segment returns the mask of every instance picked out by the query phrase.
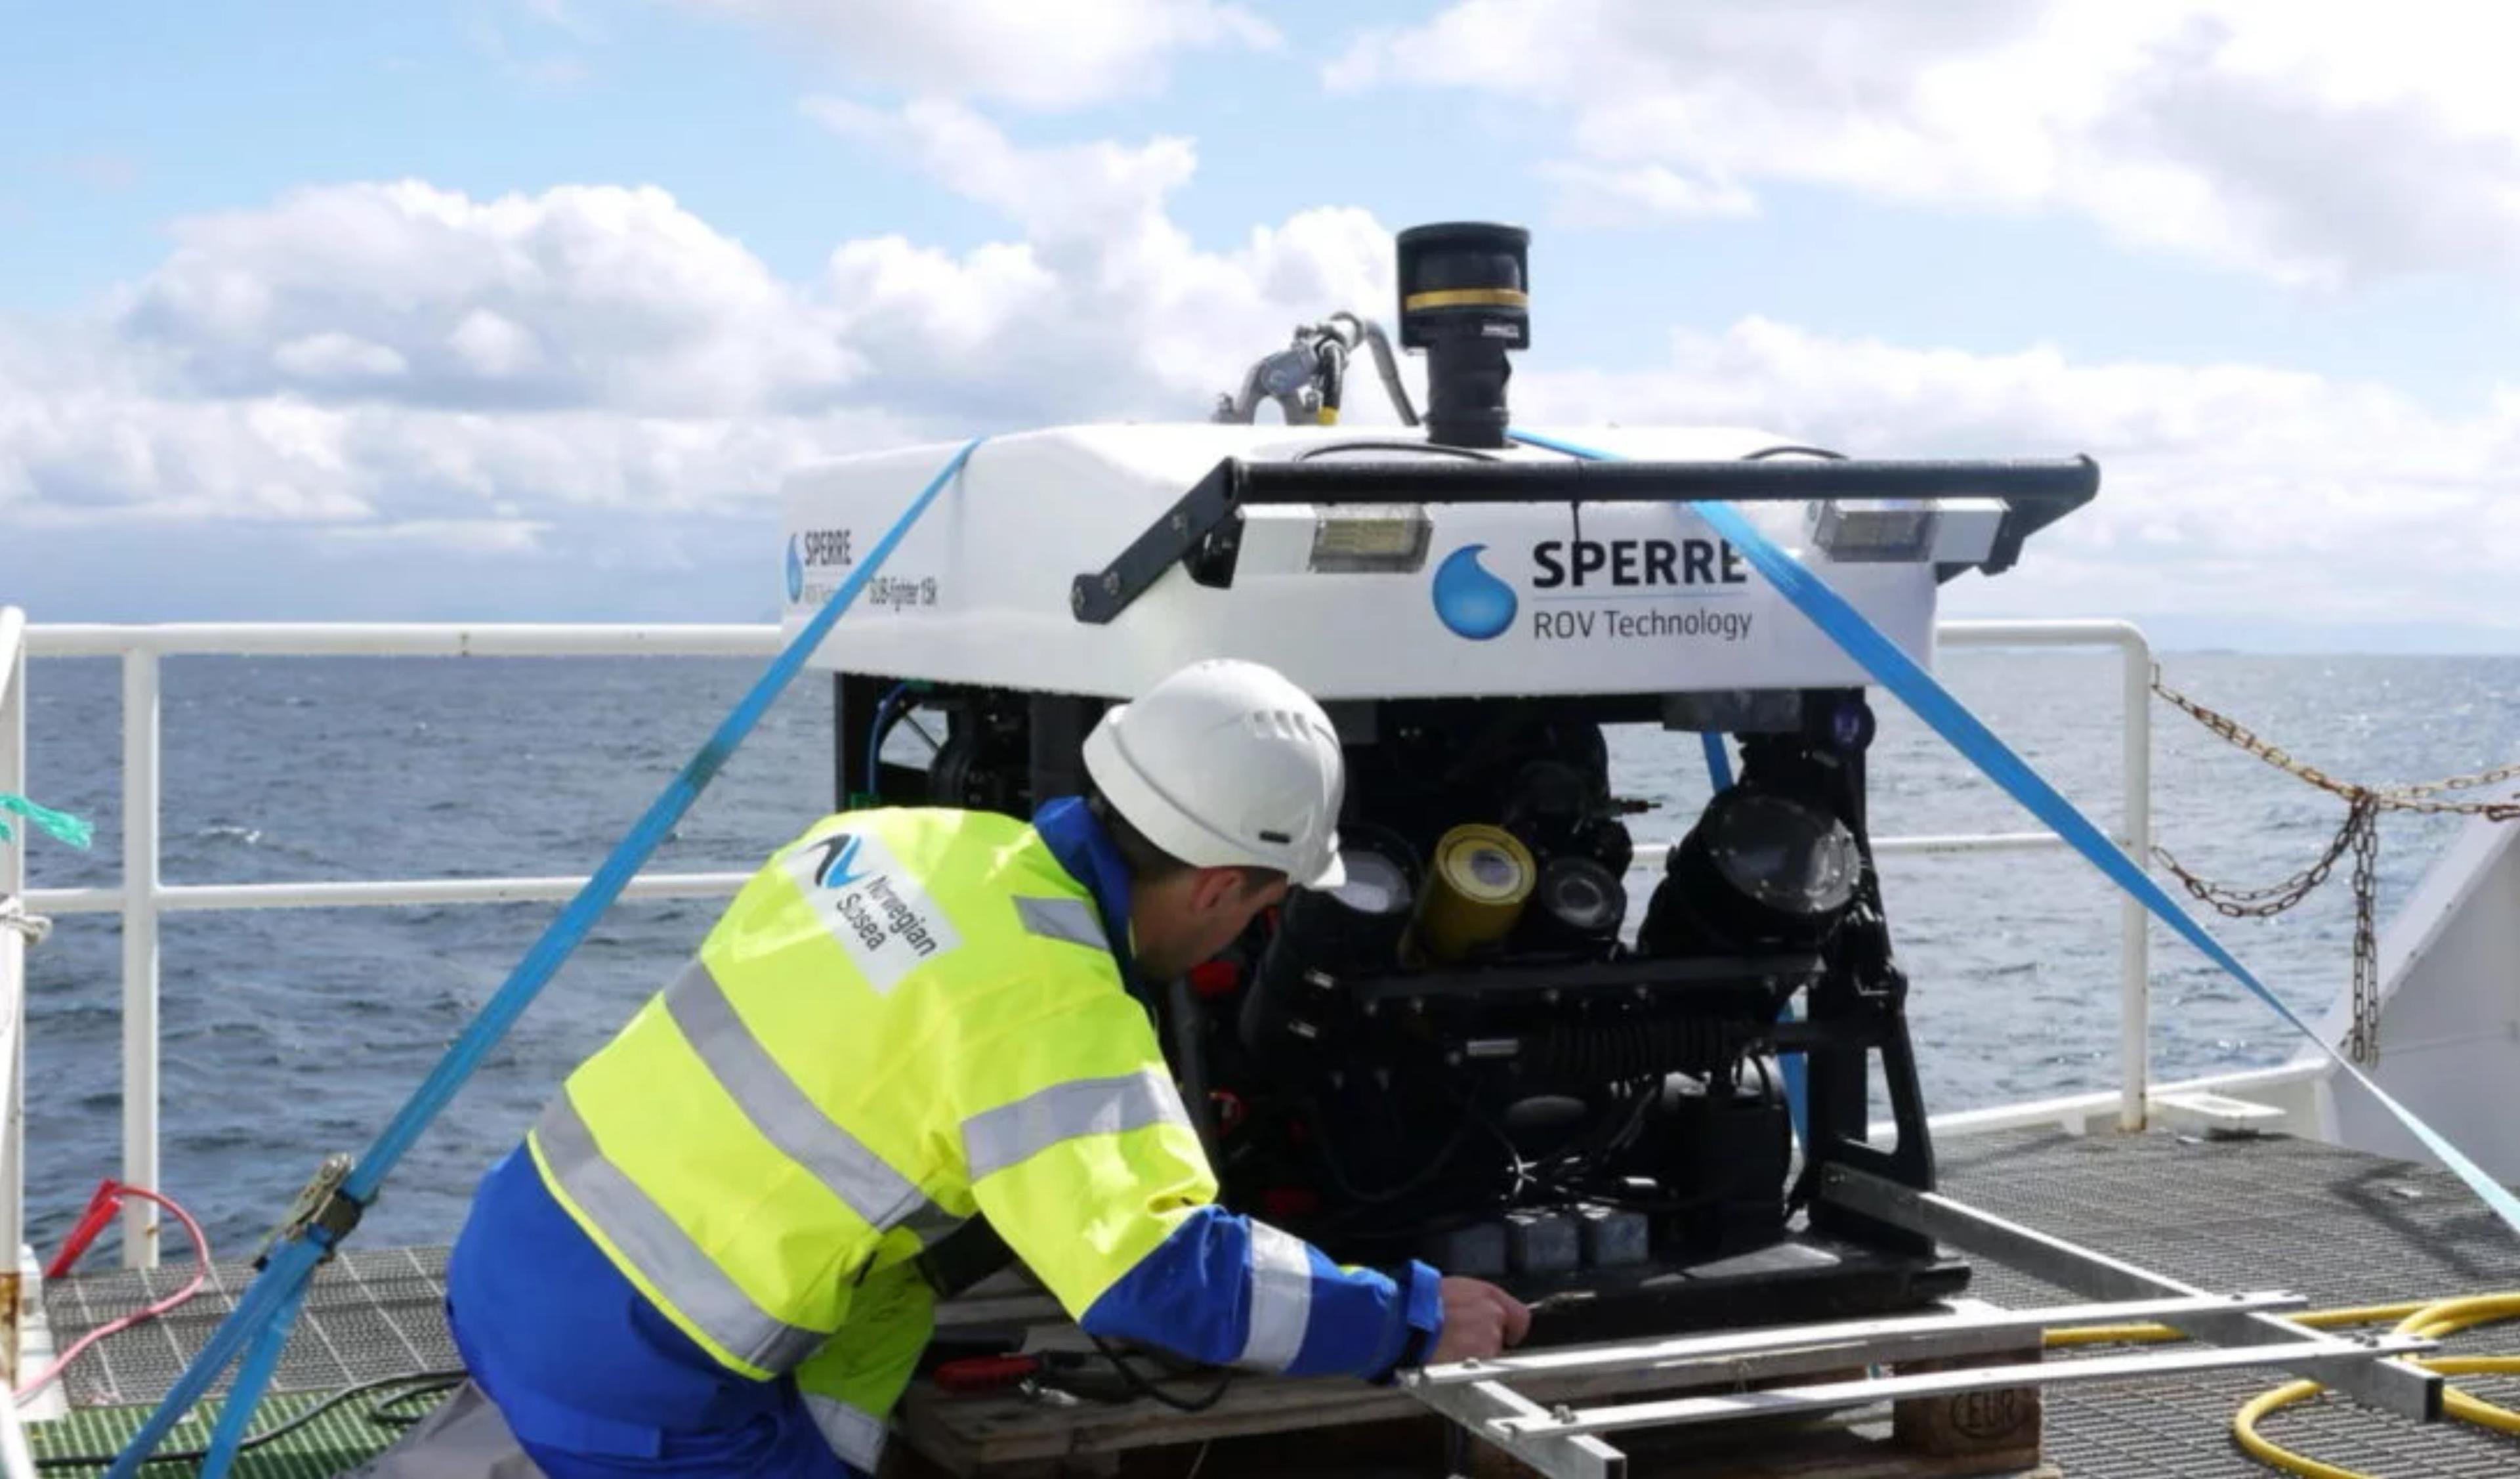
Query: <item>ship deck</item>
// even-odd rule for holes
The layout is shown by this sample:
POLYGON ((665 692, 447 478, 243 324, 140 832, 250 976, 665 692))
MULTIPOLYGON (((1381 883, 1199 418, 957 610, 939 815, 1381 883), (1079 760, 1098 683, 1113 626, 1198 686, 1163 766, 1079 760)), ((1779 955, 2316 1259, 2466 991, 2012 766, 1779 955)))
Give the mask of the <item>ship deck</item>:
MULTIPOLYGON (((1988 1210, 2216 1291, 2289 1288, 2320 1309, 2520 1290, 2520 1243, 2450 1175, 2315 1142, 2278 1137, 2210 1140, 2158 1132, 2129 1138, 2020 1132, 1947 1140, 1940 1148, 1944 1189, 1988 1210)), ((352 1251, 319 1274, 255 1428, 267 1431, 346 1389, 457 1365, 441 1314, 443 1249, 352 1251)), ((2048 1390, 2047 1457, 2068 1478, 2263 1476, 2272 1472, 2236 1447, 2228 1423, 2240 1404, 2285 1380, 2278 1372, 2239 1372, 2048 1390)), ((33 1451, 56 1473, 95 1472, 57 1460, 110 1451, 140 1421, 226 1311, 250 1271, 241 1264, 218 1267, 212 1287, 169 1317, 101 1341, 65 1376, 73 1415, 29 1428, 33 1451)), ((2329 1395, 2270 1416, 2262 1430, 2276 1443, 2353 1471, 2408 1479, 2482 1479, 2520 1472, 2520 1441, 2453 1421, 2420 1425, 2329 1395)), ((248 1454, 236 1472, 261 1477, 334 1474, 386 1445, 397 1431, 367 1415, 386 1388, 338 1401, 305 1425, 248 1454)), ((99 1272, 53 1283, 44 1295, 58 1344, 182 1286, 193 1270, 172 1266, 144 1273, 99 1272)), ((2069 1302, 2066 1292, 1981 1262, 1969 1293, 2004 1306, 2069 1302)), ((2445 1341, 2448 1353, 2520 1353, 2520 1333, 2488 1326, 2445 1341)), ((2520 1381, 2479 1376, 2456 1384, 2489 1401, 2520 1407, 2520 1381)), ((171 1453, 204 1441, 216 1398, 165 1445, 171 1453)), ((395 1416, 425 1410, 425 1396, 401 1405, 395 1416)), ((2064 1361, 2106 1348, 2053 1352, 2064 1361)))

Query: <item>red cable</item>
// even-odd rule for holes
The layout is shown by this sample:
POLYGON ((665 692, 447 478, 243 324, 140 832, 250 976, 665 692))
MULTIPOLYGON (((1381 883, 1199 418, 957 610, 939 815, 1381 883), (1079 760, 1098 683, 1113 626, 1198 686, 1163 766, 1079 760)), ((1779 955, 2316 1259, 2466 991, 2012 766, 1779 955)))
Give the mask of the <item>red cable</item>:
MULTIPOLYGON (((124 1196, 138 1196, 167 1209, 183 1224, 193 1241, 197 1255, 197 1273, 181 1290, 163 1300, 89 1331, 59 1356, 37 1378, 16 1390, 16 1401, 22 1406, 52 1382, 79 1356, 101 1340, 169 1312, 197 1295, 210 1276, 211 1257, 207 1238, 194 1218, 172 1199, 148 1190, 111 1182, 100 1188, 98 1201, 124 1196)), ((77 1250, 68 1247, 54 1267, 64 1272, 77 1250)))

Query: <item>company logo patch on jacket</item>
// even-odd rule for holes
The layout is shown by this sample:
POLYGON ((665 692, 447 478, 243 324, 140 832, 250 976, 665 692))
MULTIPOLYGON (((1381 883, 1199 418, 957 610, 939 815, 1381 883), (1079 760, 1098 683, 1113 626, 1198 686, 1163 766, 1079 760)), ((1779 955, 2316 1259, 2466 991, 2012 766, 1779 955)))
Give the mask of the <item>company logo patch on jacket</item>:
POLYGON ((879 838, 867 833, 839 832, 813 840, 785 858, 786 869, 825 926, 845 950, 877 994, 885 994, 911 971, 959 947, 961 940, 944 913, 900 865, 879 838))

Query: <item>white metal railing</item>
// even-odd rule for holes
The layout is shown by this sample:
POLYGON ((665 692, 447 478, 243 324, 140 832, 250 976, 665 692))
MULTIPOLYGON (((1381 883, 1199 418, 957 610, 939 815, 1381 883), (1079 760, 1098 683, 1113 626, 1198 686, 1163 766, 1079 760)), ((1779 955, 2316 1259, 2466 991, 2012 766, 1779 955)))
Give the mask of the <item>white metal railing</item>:
MULTIPOLYGON (((36 657, 112 657, 121 660, 124 717, 121 887, 33 891, 28 904, 54 914, 119 913, 123 927, 123 1180, 149 1188, 159 1183, 158 920, 161 913, 294 907, 359 907, 567 900, 585 884, 583 876, 168 886, 159 879, 159 665, 172 656, 769 657, 779 649, 781 629, 776 625, 179 624, 152 625, 67 624, 27 626, 25 652, 36 657)), ((2149 847, 2149 647, 2138 629, 2124 622, 1953 622, 1937 626, 1938 641, 1954 647, 2115 647, 2125 661, 2125 845, 2140 859, 2149 847)), ((2142 907, 2129 900, 2122 940, 2121 1125, 2140 1130, 2145 1109, 2148 939, 2142 907)), ((1874 851, 1882 855, 2020 851, 2066 846, 2054 833, 2033 832, 1879 839, 1874 851)), ((626 886, 625 899, 732 897, 748 873, 645 873, 626 886)), ((154 1204, 125 1209, 124 1262, 132 1268, 157 1265, 158 1221, 154 1204)), ((0 789, 22 774, 22 744, 0 728, 0 789)), ((4 1195, 15 1226, 22 1186, 13 1127, 4 1195)), ((21 682, 7 691, 22 703, 21 682)))
MULTIPOLYGON (((7 1340, 0 1340, 0 1372, 9 1387, 17 1385, 18 1343, 15 1338, 22 1289, 16 1285, 22 1243, 24 953, 28 936, 9 917, 0 917, 0 1276, 8 1279, 7 1340)), ((18 607, 0 607, 0 791, 23 793, 25 745, 24 615, 18 607)), ((22 920, 26 914, 24 857, 31 822, 18 827, 15 842, 0 842, 0 910, 22 920)), ((22 1447, 10 1432, 0 1431, 0 1447, 22 1447)), ((0 1394, 0 1408, 15 1409, 4 1393, 0 1394)), ((10 1461, 11 1454, 0 1451, 0 1461, 10 1461)))
MULTIPOLYGON (((159 878, 160 662, 174 656, 576 657, 767 657, 778 650, 779 628, 773 625, 564 625, 543 624, 174 624, 146 625, 64 624, 29 627, 27 651, 37 657, 114 657, 122 663, 122 882, 120 888, 36 891, 33 904, 56 914, 112 912, 120 914, 122 956, 122 1179, 145 1188, 159 1185, 159 915, 169 911, 427 904, 568 899, 584 885, 584 877, 167 886, 159 878)), ((649 874, 634 880, 623 892, 629 898, 732 896, 742 874, 649 874)), ((160 1221, 157 1206, 135 1200, 123 1212, 124 1264, 135 1269, 157 1266, 160 1221)))
MULTIPOLYGON (((2120 654, 2122 804, 2121 830, 2112 838, 2140 865, 2146 865, 2151 848, 2150 777, 2152 655, 2148 640, 2135 624, 2111 620, 2058 620, 2019 622, 1960 621, 1938 623, 1936 636, 1939 646, 1978 648, 2111 647, 2120 654)), ((2149 915, 2144 905, 2130 894, 2120 900, 2120 1007, 2118 1118, 2121 1130, 2132 1132, 2145 1129, 2148 1103, 2149 915)), ((1875 856, 2039 851, 2071 847, 2059 834, 2044 831, 1883 838, 1872 843, 1875 856)), ((1651 860, 1668 849, 1661 845, 1638 848, 1640 860, 1651 860)))
MULTIPOLYGON (((2108 647, 2119 654, 2121 697, 2121 815, 2119 832, 2113 838, 2139 867, 2148 867, 2151 849, 2151 710, 2153 656, 2148 640, 2136 624, 2122 621, 1944 623, 1938 629, 1938 640, 1954 647, 2108 647)), ((2132 894, 2119 900, 2120 926, 2119 1125, 2124 1132, 2145 1129, 2148 1097, 2149 912, 2132 894)), ((2053 832, 2028 834, 2039 846, 2062 848, 2071 846, 2053 832)))

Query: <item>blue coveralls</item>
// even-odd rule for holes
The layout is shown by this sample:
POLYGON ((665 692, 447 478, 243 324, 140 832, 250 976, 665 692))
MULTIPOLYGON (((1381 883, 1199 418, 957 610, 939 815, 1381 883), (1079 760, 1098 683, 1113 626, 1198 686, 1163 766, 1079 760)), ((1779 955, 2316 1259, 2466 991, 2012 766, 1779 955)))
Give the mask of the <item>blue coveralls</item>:
MULTIPOLYGON (((520 1447, 549 1479, 623 1479, 629 1475, 702 1474, 776 1479, 863 1479, 817 1432, 790 1379, 749 1380, 727 1370, 666 1318, 622 1275, 551 1195, 521 1146, 501 1159, 484 1179, 448 1263, 448 1311, 453 1336, 472 1379, 496 1406, 520 1447)), ((1233 1293, 1250 1274, 1254 1244, 1246 1219, 1207 1206, 1109 1289, 1079 1321, 1090 1332, 1194 1353, 1228 1351, 1233 1293)), ((1398 1277, 1334 1266, 1316 1251, 1311 1252, 1311 1321, 1296 1369, 1347 1369, 1377 1375, 1435 1341, 1442 1321, 1436 1271, 1414 1263, 1398 1277)), ((1064 797, 1044 806, 1034 824, 1063 868, 1090 890, 1124 976, 1128 976, 1128 873, 1110 841, 1080 802, 1064 797)))

